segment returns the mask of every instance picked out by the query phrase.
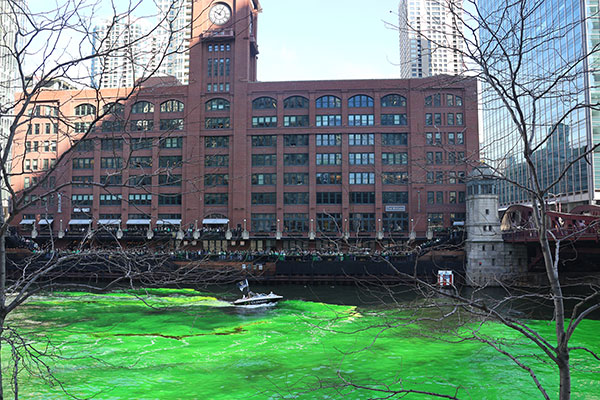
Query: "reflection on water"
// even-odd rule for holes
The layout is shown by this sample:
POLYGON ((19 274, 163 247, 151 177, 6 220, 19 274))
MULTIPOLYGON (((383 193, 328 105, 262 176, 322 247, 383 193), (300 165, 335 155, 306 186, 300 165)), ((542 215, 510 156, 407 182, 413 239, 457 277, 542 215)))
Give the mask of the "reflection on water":
MULTIPOLYGON (((420 334, 425 324, 408 326, 398 323, 405 315, 390 307, 381 307, 386 293, 375 288, 370 292, 347 286, 329 287, 280 286, 267 288, 256 285, 255 291, 275 291, 285 299, 275 307, 250 310, 234 307, 229 303, 240 295, 230 288, 214 287, 204 293, 188 290, 158 290, 100 295, 81 293, 60 293, 37 297, 12 317, 11 324, 20 327, 32 339, 47 335, 60 350, 61 358, 50 360, 52 369, 72 395, 86 398, 98 394, 98 399, 272 399, 289 398, 312 399, 367 399, 377 396, 367 391, 340 387, 340 377, 364 385, 379 383, 398 389, 400 377, 404 387, 453 394, 459 385, 459 397, 478 399, 512 399, 539 398, 538 393, 527 374, 516 369, 509 360, 483 345, 470 341, 455 343, 432 339, 420 334)), ((580 354, 573 358, 579 366, 575 373, 573 398, 598 399, 598 367, 580 354)), ((38 378, 24 377, 20 391, 23 397, 30 399, 65 399, 58 386, 51 387, 38 378)), ((556 376, 551 367, 529 357, 540 353, 525 343, 517 343, 515 350, 527 356, 544 384, 556 386, 556 376)), ((584 321, 575 343, 598 349, 597 334, 600 322, 584 321)), ((501 326, 490 325, 482 328, 483 332, 510 340, 517 335, 501 326)), ((405 301, 417 298, 410 288, 398 287, 394 291, 405 301)), ((543 321, 533 321, 533 326, 546 335, 552 336, 552 325, 543 321)))

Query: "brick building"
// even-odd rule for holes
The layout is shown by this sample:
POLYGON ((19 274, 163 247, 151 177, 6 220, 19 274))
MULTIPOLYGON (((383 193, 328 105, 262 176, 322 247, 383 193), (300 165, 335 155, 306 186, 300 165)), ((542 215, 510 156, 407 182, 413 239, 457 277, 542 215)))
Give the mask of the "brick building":
POLYGON ((14 142, 12 186, 24 196, 44 196, 15 220, 22 232, 43 238, 51 231, 60 237, 76 239, 92 228, 99 239, 113 233, 128 239, 175 235, 211 248, 323 246, 333 237, 347 237, 363 241, 408 239, 412 232, 419 238, 465 219, 465 185, 462 178, 469 169, 469 160, 478 161, 478 133, 476 80, 444 76, 422 79, 277 82, 257 82, 257 21, 260 8, 257 0, 194 1, 194 22, 188 85, 178 85, 170 79, 152 78, 129 99, 114 103, 123 90, 81 91, 43 91, 31 108, 31 120, 14 142), (86 135, 90 122, 97 119, 94 129, 86 135), (32 186, 48 173, 42 185, 32 186))

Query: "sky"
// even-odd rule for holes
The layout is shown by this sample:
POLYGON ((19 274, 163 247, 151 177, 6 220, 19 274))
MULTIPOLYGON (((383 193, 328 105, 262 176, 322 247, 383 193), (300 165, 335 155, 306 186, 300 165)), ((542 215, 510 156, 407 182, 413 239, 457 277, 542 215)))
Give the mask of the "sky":
POLYGON ((398 32, 386 26, 385 22, 398 25, 397 11, 399 0, 300 0, 260 0, 263 11, 258 17, 258 77, 260 81, 275 81, 394 78, 400 78, 398 32))

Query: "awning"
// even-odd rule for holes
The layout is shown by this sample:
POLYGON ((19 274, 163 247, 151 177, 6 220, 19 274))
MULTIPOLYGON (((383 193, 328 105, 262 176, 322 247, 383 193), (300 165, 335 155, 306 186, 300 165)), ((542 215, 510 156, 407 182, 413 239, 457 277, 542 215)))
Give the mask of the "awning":
POLYGON ((98 225, 120 225, 121 223, 121 219, 102 219, 98 220, 98 225))
POLYGON ((125 223, 128 225, 150 225, 151 221, 150 219, 130 219, 125 223))
POLYGON ((181 219, 159 219, 161 220, 157 220, 156 224, 159 225, 181 225, 181 219))
POLYGON ((90 219, 74 219, 69 221, 69 225, 87 225, 91 224, 92 220, 90 219))
POLYGON ((213 224, 218 225, 222 225, 227 224, 229 223, 229 219, 211 219, 207 218, 202 220, 202 224, 207 225, 213 224))
POLYGON ((39 221, 39 225, 49 225, 53 223, 53 219, 42 219, 39 221))
POLYGON ((20 224, 23 225, 34 224, 36 222, 35 219, 24 219, 22 220, 21 220, 20 224))
POLYGON ((465 224, 465 222, 463 221, 454 221, 453 224, 453 226, 464 226, 465 224))

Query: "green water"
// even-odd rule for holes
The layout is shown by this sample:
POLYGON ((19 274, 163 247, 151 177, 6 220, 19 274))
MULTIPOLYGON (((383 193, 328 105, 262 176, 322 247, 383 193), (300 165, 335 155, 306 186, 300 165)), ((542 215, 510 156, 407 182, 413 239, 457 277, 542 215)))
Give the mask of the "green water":
MULTIPOLYGON (((385 385, 452 394, 465 399, 534 399, 541 398, 528 375, 505 358, 484 345, 474 342, 452 343, 429 339, 415 333, 415 327, 399 327, 383 330, 375 325, 396 320, 396 311, 364 306, 359 307, 298 300, 285 300, 273 309, 251 312, 238 310, 227 303, 191 290, 157 290, 136 295, 123 293, 97 295, 78 293, 59 293, 35 298, 13 315, 9 324, 16 326, 40 349, 49 339, 56 357, 46 360, 51 371, 69 393, 79 398, 116 399, 365 399, 377 397, 377 393, 341 386, 342 379, 379 388, 385 385)), ((581 353, 574 353, 571 362, 579 368, 573 371, 573 399, 600 399, 600 367, 581 353)), ((21 376, 20 396, 29 399, 67 399, 60 386, 23 372, 21 376)), ((599 350, 600 321, 584 321, 573 343, 599 350)), ((557 375, 552 366, 529 358, 530 363, 556 399, 557 375)), ((498 325, 487 325, 483 330, 499 337, 516 338, 514 333, 498 325)), ((532 325, 551 337, 552 324, 536 320, 532 325)), ((515 350, 525 355, 540 354, 535 348, 521 343, 515 350)), ((430 397, 418 395, 409 398, 425 399, 430 397)))

